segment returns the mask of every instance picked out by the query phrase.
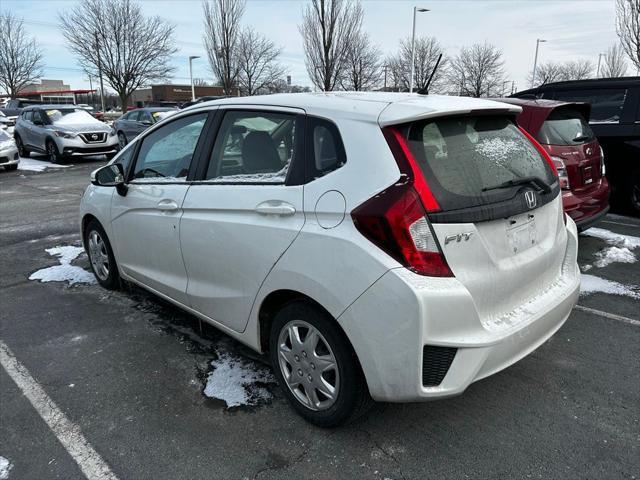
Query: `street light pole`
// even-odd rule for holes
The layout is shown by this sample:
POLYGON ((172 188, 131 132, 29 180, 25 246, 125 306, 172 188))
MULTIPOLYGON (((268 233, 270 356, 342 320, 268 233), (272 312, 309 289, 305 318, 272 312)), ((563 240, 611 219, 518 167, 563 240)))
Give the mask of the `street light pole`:
POLYGON ((537 65, 538 56, 539 48, 539 44, 547 41, 543 39, 537 39, 536 42, 536 48, 534 62, 533 71, 532 75, 531 88, 534 88, 535 84, 535 80, 537 65))
POLYGON ((189 56, 189 66, 190 80, 192 96, 192 101, 195 101, 195 89, 193 80, 192 67, 192 62, 194 59, 201 58, 198 56, 189 56))
POLYGON ((601 64, 602 57, 604 57, 607 55, 603 53, 599 53, 598 61, 597 72, 596 78, 600 78, 600 74, 601 64))
POLYGON ((416 20, 417 12, 426 12, 430 10, 414 6, 413 13, 412 41, 411 44, 411 61, 410 78, 409 93, 413 92, 414 77, 415 69, 415 42, 416 20))

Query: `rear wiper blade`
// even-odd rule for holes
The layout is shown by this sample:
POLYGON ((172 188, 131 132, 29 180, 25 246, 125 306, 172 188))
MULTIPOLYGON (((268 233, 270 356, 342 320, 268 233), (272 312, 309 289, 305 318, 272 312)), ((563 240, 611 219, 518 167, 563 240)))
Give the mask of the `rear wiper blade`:
POLYGON ((590 140, 591 137, 586 135, 579 135, 572 140, 574 142, 582 142, 586 140, 590 140))
POLYGON ((530 176, 526 177, 522 177, 510 180, 494 186, 486 187, 482 189, 483 192, 498 189, 507 188, 520 185, 525 185, 530 184, 536 186, 540 190, 547 194, 551 192, 551 188, 545 181, 540 178, 536 176, 530 176))

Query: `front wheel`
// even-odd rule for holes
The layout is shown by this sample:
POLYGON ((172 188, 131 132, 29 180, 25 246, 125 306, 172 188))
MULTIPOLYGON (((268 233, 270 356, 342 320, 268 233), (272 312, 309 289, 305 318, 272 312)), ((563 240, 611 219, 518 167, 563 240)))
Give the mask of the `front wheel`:
POLYGON ((120 149, 122 149, 126 146, 128 142, 126 137, 124 133, 120 131, 120 132, 117 133, 118 141, 120 149))
POLYGON ((46 149, 48 160, 53 163, 62 163, 63 159, 62 155, 60 154, 56 145, 52 140, 49 140, 46 145, 46 149))
POLYGON ((288 304, 279 311, 274 318, 270 336, 270 354, 271 364, 285 396, 293 408, 309 422, 322 427, 332 427, 354 420, 366 412, 372 403, 358 360, 346 337, 331 317, 325 312, 310 303, 302 301, 296 301, 288 304))
POLYGON ((117 266, 111 245, 103 228, 96 220, 90 221, 85 230, 85 246, 92 270, 99 284, 110 290, 117 289, 120 284, 117 266))
POLYGON ((22 157, 29 157, 30 151, 25 147, 23 142, 20 136, 16 135, 15 138, 16 145, 18 149, 19 156, 22 157))

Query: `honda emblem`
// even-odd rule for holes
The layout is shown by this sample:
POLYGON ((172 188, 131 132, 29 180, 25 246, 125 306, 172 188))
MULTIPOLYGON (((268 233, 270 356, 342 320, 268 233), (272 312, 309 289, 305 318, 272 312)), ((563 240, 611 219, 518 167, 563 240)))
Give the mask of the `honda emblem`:
POLYGON ((531 209, 535 208, 537 204, 537 200, 535 192, 531 190, 529 190, 524 193, 526 203, 529 209, 531 209))

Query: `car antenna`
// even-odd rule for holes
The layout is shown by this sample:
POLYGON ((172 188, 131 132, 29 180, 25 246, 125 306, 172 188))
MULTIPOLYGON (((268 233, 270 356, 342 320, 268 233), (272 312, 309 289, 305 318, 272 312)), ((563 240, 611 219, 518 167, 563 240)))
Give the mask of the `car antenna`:
POLYGON ((442 53, 440 53, 437 60, 433 70, 431 74, 425 87, 417 91, 418 94, 423 95, 428 95, 428 90, 431 83, 436 72, 442 57, 442 53))

